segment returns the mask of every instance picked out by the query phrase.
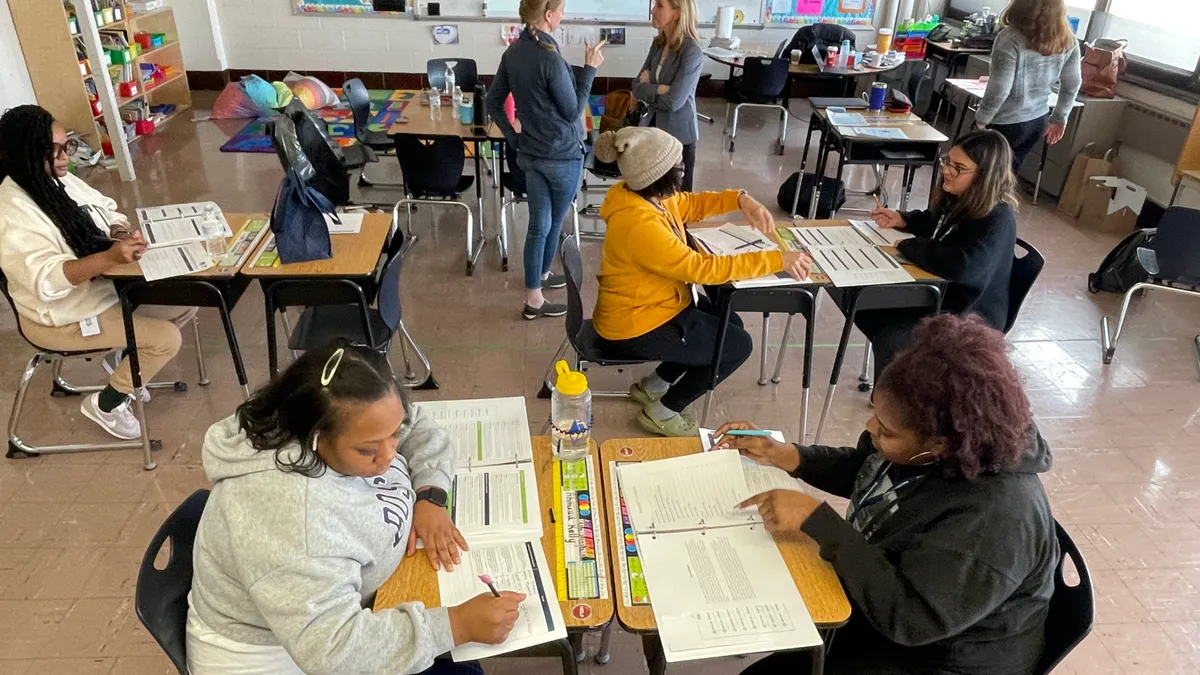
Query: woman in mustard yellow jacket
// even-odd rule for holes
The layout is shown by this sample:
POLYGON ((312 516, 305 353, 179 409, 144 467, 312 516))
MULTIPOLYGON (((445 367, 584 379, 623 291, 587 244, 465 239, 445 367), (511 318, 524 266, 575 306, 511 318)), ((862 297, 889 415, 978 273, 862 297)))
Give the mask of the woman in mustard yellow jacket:
POLYGON ((594 328, 612 356, 661 362, 655 372, 632 386, 630 396, 643 407, 636 420, 647 432, 667 436, 696 436, 697 424, 684 410, 707 391, 716 368, 718 382, 724 380, 749 358, 754 344, 736 316, 729 327, 720 364, 711 362, 721 322, 714 304, 702 297, 694 304, 690 284, 716 285, 785 271, 796 279, 806 279, 812 260, 804 253, 773 251, 750 252, 734 256, 712 256, 688 247, 685 224, 740 210, 750 225, 764 232, 775 228, 770 211, 743 191, 692 193, 679 191, 683 175, 681 143, 660 129, 632 127, 602 134, 595 147, 598 160, 618 163, 623 180, 608 191, 600 213, 606 224, 597 303, 593 315, 594 328))

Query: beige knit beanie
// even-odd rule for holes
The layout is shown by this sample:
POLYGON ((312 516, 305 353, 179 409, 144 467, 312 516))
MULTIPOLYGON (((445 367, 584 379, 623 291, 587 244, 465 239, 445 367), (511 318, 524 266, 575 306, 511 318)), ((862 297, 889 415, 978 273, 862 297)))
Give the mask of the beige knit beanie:
POLYGON ((661 129, 646 127, 625 127, 614 132, 610 131, 601 134, 595 143, 595 157, 605 163, 617 162, 622 177, 629 188, 635 191, 644 189, 665 175, 682 161, 682 145, 680 141, 661 129))

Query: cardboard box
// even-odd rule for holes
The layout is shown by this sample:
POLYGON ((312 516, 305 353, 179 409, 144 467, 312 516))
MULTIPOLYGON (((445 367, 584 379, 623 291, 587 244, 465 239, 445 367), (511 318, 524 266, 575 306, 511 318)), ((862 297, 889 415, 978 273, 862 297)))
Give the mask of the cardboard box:
POLYGON ((1128 233, 1133 231, 1147 196, 1145 188, 1115 176, 1098 176, 1090 178, 1081 195, 1082 206, 1078 221, 1083 226, 1097 231, 1111 233, 1128 233))
POLYGON ((1059 210, 1073 218, 1079 217, 1083 204, 1083 193, 1091 178, 1097 176, 1109 176, 1120 172, 1116 164, 1116 152, 1112 149, 1105 149, 1093 143, 1087 143, 1074 159, 1059 200, 1059 210))

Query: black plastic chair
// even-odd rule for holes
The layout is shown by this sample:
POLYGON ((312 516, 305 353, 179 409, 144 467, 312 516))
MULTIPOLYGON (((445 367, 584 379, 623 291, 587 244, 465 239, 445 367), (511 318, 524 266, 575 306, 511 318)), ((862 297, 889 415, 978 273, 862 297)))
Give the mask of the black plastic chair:
POLYGON ((816 46, 822 58, 826 56, 828 45, 839 45, 847 39, 853 49, 855 45, 855 34, 849 29, 841 25, 823 23, 801 26, 786 45, 782 53, 783 58, 790 58, 791 51, 796 50, 801 51, 801 63, 815 63, 811 53, 812 47, 816 46))
MULTIPOLYGON (((1149 276, 1147 280, 1134 284, 1124 295, 1115 334, 1110 339, 1108 317, 1103 317, 1101 326, 1104 364, 1110 364, 1124 325, 1129 306, 1134 294, 1144 290, 1162 291, 1200 299, 1200 210, 1173 205, 1164 212, 1149 247, 1140 247, 1137 251, 1138 260, 1149 276)), ((1194 338, 1195 357, 1200 365, 1200 334, 1194 338)))
MULTIPOLYGON (((463 209, 466 215, 467 233, 467 274, 472 276, 476 261, 486 242, 481 229, 477 234, 470 206, 459 197, 474 184, 475 176, 463 174, 465 163, 465 142, 458 136, 422 136, 403 134, 393 138, 404 181, 405 203, 411 206, 422 204, 453 206, 463 209), (479 237, 479 248, 475 248, 475 237, 479 237)), ((407 226, 406 234, 412 239, 412 208, 406 208, 407 226)), ((398 217, 398 212, 394 212, 394 217, 398 217)))
POLYGON ((189 496, 162 524, 147 549, 140 568, 135 593, 135 606, 138 617, 182 675, 188 675, 186 655, 186 630, 188 607, 187 597, 192 587, 194 543, 197 531, 210 491, 202 488, 189 496), (170 540, 170 554, 165 568, 160 570, 154 564, 166 540, 170 540))
POLYGON ((471 93, 479 80, 476 61, 469 58, 440 58, 427 60, 427 79, 431 87, 435 87, 444 92, 445 84, 445 73, 447 66, 451 67, 455 75, 455 84, 464 92, 471 93))
MULTIPOLYGON (((549 398, 553 384, 550 379, 555 363, 564 357, 569 346, 575 352, 574 371, 585 372, 588 364, 604 367, 617 367, 619 372, 623 372, 623 367, 649 363, 645 360, 615 358, 605 355, 600 345, 601 339, 596 332, 591 319, 584 319, 584 309, 581 295, 583 272, 579 244, 576 239, 568 237, 561 242, 560 255, 567 286, 566 338, 551 360, 543 380, 542 390, 538 394, 539 398, 549 398)), ((603 397, 627 397, 628 391, 593 391, 591 395, 603 397)))
POLYGON ((1009 285, 1009 300, 1008 313, 1004 330, 1006 334, 1013 328, 1022 305, 1029 292, 1045 266, 1045 259, 1036 248, 1018 237, 1016 241, 1016 248, 1022 250, 1024 255, 1015 257, 1012 266, 1009 285))
MULTIPOLYGON (((346 304, 323 304, 306 307, 289 339, 289 349, 296 351, 309 351, 337 342, 369 346, 387 355, 393 338, 398 335, 405 367, 404 384, 415 389, 437 389, 439 385, 434 378, 430 363, 403 324, 401 304, 401 274, 403 259, 403 233, 396 232, 377 283, 378 291, 374 308, 368 305, 364 294, 360 303, 357 294, 351 295, 348 289, 342 292, 353 302, 346 304), (419 379, 413 370, 409 354, 409 344, 424 368, 424 376, 419 379)), ((278 293, 272 288, 272 303, 277 307, 281 301, 294 300, 294 291, 286 288, 278 293)))
MULTIPOLYGON (((355 135, 358 144, 343 149, 347 154, 358 152, 366 153, 368 148, 372 156, 376 158, 379 153, 390 152, 393 148, 393 142, 386 132, 369 129, 372 111, 369 91, 360 78, 352 78, 344 83, 342 89, 351 110, 355 135)), ((372 181, 366 175, 366 170, 364 165, 358 181, 360 187, 380 186, 399 187, 400 183, 387 183, 372 181)))
POLYGON ((1034 671, 1033 675, 1048 675, 1091 631, 1095 622, 1095 610, 1093 590, 1089 573, 1082 555, 1064 528, 1056 520, 1055 529, 1061 556, 1055 571, 1055 589, 1051 598, 1046 623, 1045 645, 1042 657, 1034 671), (1072 562, 1079 579, 1077 584, 1069 586, 1064 576, 1064 567, 1068 557, 1072 562))
POLYGON ((776 149, 778 154, 783 154, 787 131, 788 111, 785 102, 789 76, 790 61, 786 58, 747 57, 744 61, 742 77, 737 90, 740 100, 734 107, 732 127, 730 131, 729 152, 734 152, 738 121, 741 108, 746 107, 772 108, 780 111, 780 134, 776 149))

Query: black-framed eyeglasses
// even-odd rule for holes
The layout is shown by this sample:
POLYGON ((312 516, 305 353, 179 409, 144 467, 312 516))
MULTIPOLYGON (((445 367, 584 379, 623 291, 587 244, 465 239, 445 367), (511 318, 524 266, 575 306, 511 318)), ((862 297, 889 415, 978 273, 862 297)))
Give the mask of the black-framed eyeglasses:
POLYGON ((64 154, 69 157, 76 153, 79 148, 80 144, 77 139, 70 139, 62 144, 54 143, 52 149, 52 157, 56 158, 64 154))
POLYGON ((959 176, 975 172, 977 168, 970 168, 955 162, 951 162, 947 156, 944 156, 939 159, 939 164, 944 171, 953 176, 959 176))

